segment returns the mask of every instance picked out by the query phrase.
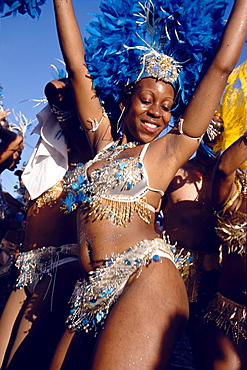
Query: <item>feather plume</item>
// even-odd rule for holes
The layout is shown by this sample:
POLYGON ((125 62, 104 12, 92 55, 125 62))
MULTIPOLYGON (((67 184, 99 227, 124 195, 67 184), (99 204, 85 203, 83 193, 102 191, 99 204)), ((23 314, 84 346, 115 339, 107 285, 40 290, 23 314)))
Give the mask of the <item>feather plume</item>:
POLYGON ((4 17, 11 15, 16 16, 18 12, 19 13, 23 15, 26 14, 30 15, 33 18, 39 18, 41 11, 40 7, 47 1, 45 0, 0 0, 0 14, 3 18, 4 17))
POLYGON ((176 108, 173 113, 175 117, 182 113, 189 101, 198 83, 204 75, 212 60, 217 49, 220 37, 223 31, 225 24, 223 17, 227 3, 221 0, 150 0, 146 1, 122 0, 103 0, 100 5, 101 14, 97 14, 87 27, 87 31, 91 34, 85 41, 87 65, 94 80, 94 84, 99 98, 105 102, 105 108, 110 116, 114 115, 113 103, 117 104, 125 85, 139 74, 142 67, 140 61, 144 53, 143 46, 170 56, 182 67, 178 79, 176 108))
POLYGON ((27 119, 27 117, 20 111, 17 113, 16 113, 13 108, 13 113, 16 123, 9 122, 9 127, 11 131, 17 131, 18 134, 24 137, 27 130, 30 126, 36 119, 32 120, 27 119))

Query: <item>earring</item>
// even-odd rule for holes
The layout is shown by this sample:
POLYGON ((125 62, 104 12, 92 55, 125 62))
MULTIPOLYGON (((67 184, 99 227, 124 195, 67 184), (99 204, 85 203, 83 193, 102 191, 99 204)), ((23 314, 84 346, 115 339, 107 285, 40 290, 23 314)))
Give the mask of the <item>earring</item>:
POLYGON ((123 119, 123 115, 125 111, 125 105, 122 110, 120 115, 116 124, 116 131, 118 134, 121 130, 123 122, 122 117, 123 119))

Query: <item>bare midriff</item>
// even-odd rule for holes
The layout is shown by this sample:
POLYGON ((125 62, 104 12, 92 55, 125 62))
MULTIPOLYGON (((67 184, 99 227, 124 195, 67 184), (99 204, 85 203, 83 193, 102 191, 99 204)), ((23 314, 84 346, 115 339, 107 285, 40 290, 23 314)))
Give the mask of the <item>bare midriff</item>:
POLYGON ((127 223, 127 227, 123 226, 118 226, 114 224, 109 220, 95 220, 93 216, 88 216, 88 214, 83 212, 83 206, 81 206, 78 211, 78 232, 80 251, 80 259, 83 270, 86 272, 93 270, 98 266, 102 264, 107 257, 113 254, 121 253, 144 239, 151 240, 158 237, 154 229, 154 214, 152 217, 150 224, 148 224, 141 220, 137 214, 135 214, 132 221, 127 223))

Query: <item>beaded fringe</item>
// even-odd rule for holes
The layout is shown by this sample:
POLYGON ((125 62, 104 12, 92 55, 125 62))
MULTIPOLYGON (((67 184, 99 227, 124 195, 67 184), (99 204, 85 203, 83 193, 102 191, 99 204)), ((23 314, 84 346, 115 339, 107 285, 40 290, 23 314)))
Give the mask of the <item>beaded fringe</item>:
POLYGON ((247 223, 247 215, 241 212, 237 211, 229 212, 223 213, 219 212, 217 215, 217 225, 215 229, 217 234, 226 244, 228 248, 228 253, 237 253, 243 256, 246 256, 246 247, 247 243, 246 239, 247 223))
POLYGON ((96 219, 107 219, 119 226, 127 227, 127 223, 133 221, 135 211, 141 219, 149 225, 151 218, 151 213, 147 206, 147 202, 145 197, 142 197, 140 200, 131 202, 126 202, 107 199, 102 196, 101 199, 90 203, 90 207, 91 209, 89 215, 94 215, 96 219))
POLYGON ((218 292, 215 297, 209 304, 207 308, 207 312, 204 318, 206 322, 214 321, 218 327, 224 331, 226 335, 231 334, 234 341, 238 342, 240 335, 246 340, 246 307, 235 302, 223 296, 218 292))

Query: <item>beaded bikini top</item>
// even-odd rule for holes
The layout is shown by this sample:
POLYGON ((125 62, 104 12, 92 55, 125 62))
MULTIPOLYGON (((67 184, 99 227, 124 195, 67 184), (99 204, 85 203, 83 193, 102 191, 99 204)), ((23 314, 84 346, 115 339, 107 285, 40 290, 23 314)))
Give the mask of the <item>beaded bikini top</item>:
POLYGON ((63 201, 65 210, 70 211, 74 209, 80 204, 84 204, 90 215, 94 215, 96 219, 108 219, 118 225, 125 225, 132 220, 135 211, 144 222, 150 223, 151 216, 150 211, 155 212, 154 208, 148 204, 145 195, 149 190, 158 192, 162 197, 165 193, 161 190, 150 188, 147 174, 142 161, 149 144, 145 144, 138 158, 129 157, 122 159, 116 159, 119 153, 126 149, 135 147, 139 143, 131 142, 123 145, 119 145, 119 140, 108 145, 91 160, 84 165, 79 163, 76 168, 69 172, 63 184, 67 192, 67 196, 64 202, 63 201), (107 162, 102 168, 94 169, 89 178, 87 171, 92 164, 101 161, 107 162))

